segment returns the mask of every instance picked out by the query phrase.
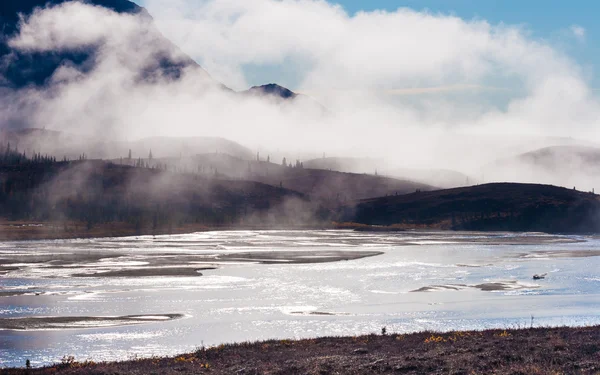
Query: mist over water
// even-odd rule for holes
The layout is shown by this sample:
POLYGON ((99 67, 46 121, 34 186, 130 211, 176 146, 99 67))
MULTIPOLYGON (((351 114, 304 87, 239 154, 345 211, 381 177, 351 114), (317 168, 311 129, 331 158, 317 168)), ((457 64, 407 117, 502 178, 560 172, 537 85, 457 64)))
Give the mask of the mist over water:
POLYGON ((121 360, 136 356, 167 355, 190 351, 198 346, 250 340, 378 333, 384 325, 389 332, 411 332, 429 329, 439 330, 526 327, 544 325, 587 325, 600 323, 596 311, 600 308, 598 238, 577 236, 553 236, 541 234, 416 232, 371 234, 347 231, 231 231, 169 236, 82 240, 41 241, 0 244, 2 259, 17 260, 18 271, 9 271, 3 278, 2 294, 15 293, 12 297, 2 297, 2 318, 57 316, 67 317, 184 314, 182 319, 100 328, 35 330, 23 331, 0 330, 0 359, 3 366, 21 366, 28 357, 34 365, 57 362, 65 355, 75 355, 78 360, 121 360), (156 267, 155 260, 163 264, 162 268, 218 266, 217 270, 200 270, 203 276, 111 277, 92 274, 113 271, 156 267), (326 263, 309 263, 313 259, 341 251, 351 253, 366 251, 384 253, 378 256, 326 263), (256 261, 272 259, 275 254, 282 255, 272 264, 260 264, 256 261), (532 280, 533 274, 548 274, 545 280, 532 280), (307 263, 286 264, 290 256, 307 263), (47 254, 54 254, 53 261, 43 261, 47 254), (208 256, 211 260, 198 261, 195 257, 208 256), (94 277, 81 277, 74 274, 90 274, 94 277), (431 291, 413 292, 424 287, 431 291))

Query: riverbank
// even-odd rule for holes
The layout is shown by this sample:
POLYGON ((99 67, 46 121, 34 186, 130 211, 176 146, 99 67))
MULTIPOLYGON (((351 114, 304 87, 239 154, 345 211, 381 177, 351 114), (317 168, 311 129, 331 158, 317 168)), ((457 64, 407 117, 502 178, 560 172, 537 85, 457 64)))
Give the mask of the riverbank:
POLYGON ((404 335, 394 334, 380 334, 356 337, 324 338, 301 340, 283 340, 225 345, 208 349, 200 348, 195 352, 168 358, 153 358, 111 363, 76 362, 73 358, 66 357, 61 364, 39 369, 3 369, 0 373, 8 375, 27 374, 200 374, 418 374, 430 373, 447 374, 597 374, 600 370, 600 326, 579 328, 541 328, 510 330, 464 331, 444 333, 424 332, 404 335))
MULTIPOLYGON (((112 223, 96 224, 89 228, 83 222, 55 222, 33 221, 9 221, 0 219, 0 241, 52 240, 65 239, 103 238, 110 237, 126 237, 144 235, 161 235, 184 234, 209 231, 232 230, 296 229, 300 230, 315 229, 337 229, 336 225, 290 226, 267 226, 233 225, 211 226, 200 224, 184 224, 177 226, 155 228, 149 227, 139 227, 126 223, 112 223)), ((338 229, 351 229, 343 227, 338 229)))

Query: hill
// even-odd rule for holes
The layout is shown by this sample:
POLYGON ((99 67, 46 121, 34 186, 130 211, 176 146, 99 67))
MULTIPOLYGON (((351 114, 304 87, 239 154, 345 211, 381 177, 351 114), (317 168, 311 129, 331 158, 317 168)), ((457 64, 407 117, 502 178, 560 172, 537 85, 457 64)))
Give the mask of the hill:
POLYGON ((306 200, 301 194, 285 189, 248 181, 232 181, 166 171, 160 169, 138 168, 97 161, 55 162, 45 159, 41 161, 20 161, 11 165, 0 166, 0 217, 12 221, 57 221, 85 223, 88 228, 107 223, 121 223, 134 226, 140 233, 194 223, 209 226, 251 224, 262 224, 295 222, 299 215, 295 210, 291 216, 287 209, 297 202, 300 207, 306 200))
POLYGON ((163 157, 167 157, 188 156, 197 154, 212 153, 225 153, 241 159, 251 159, 255 156, 252 151, 236 142, 220 137, 151 137, 132 142, 118 144, 119 148, 116 152, 120 155, 126 155, 127 148, 131 149, 135 156, 148 157, 150 149, 156 156, 163 157))
POLYGON ((255 86, 242 93, 253 95, 265 95, 272 96, 278 98, 284 99, 288 99, 292 100, 298 97, 298 95, 290 90, 277 84, 272 83, 260 86, 255 86))
POLYGON ((547 147, 498 160, 483 167, 483 172, 486 176, 486 180, 493 181, 536 182, 564 186, 569 188, 574 186, 580 189, 591 190, 600 185, 600 148, 586 146, 565 145, 547 147))
POLYGON ((600 200, 598 195, 547 185, 504 183, 459 188, 364 200, 346 208, 343 220, 372 225, 396 225, 400 227, 429 227, 460 230, 496 230, 519 231, 568 232, 598 232, 600 228, 600 200))
POLYGON ((464 186, 475 180, 462 173, 448 169, 404 168, 395 167, 388 162, 382 159, 342 157, 326 157, 309 160, 304 163, 305 167, 315 169, 321 169, 344 172, 355 173, 373 173, 377 170, 379 174, 393 178, 413 181, 428 185, 435 186, 442 188, 450 188, 464 186))
POLYGON ((192 168, 199 168, 203 170, 216 171, 221 174, 234 178, 257 181, 275 186, 281 186, 310 196, 313 200, 326 202, 330 205, 351 200, 375 197, 385 195, 405 194, 419 190, 434 190, 432 186, 405 180, 400 180, 380 176, 303 168, 297 161, 295 167, 287 167, 265 161, 250 161, 218 153, 220 154, 207 154, 194 156, 192 168))
MULTIPOLYGON (((68 66, 86 74, 93 70, 102 51, 104 42, 91 43, 84 48, 74 48, 58 51, 54 50, 32 51, 15 47, 10 42, 19 32, 21 19, 32 15, 36 9, 51 8, 75 2, 79 2, 109 9, 119 14, 135 15, 139 17, 137 33, 122 35, 123 39, 136 39, 126 41, 131 47, 126 54, 139 55, 139 60, 145 62, 141 66, 133 64, 135 68, 132 74, 139 75, 142 80, 151 81, 159 77, 178 79, 187 71, 198 73, 210 85, 219 87, 227 91, 232 91, 221 83, 214 81, 200 65, 160 33, 146 9, 131 1, 122 0, 20 0, 18 1, 0 1, 0 87, 7 87, 19 89, 30 86, 42 86, 51 84, 53 75, 62 67, 68 66), (142 45, 152 46, 152 55, 147 58, 148 48, 132 51, 142 45)), ((266 95, 283 99, 295 99, 301 96, 275 83, 251 88, 243 93, 266 95)), ((121 65, 128 66, 132 61, 121 61, 121 65)))
POLYGON ((199 153, 221 152, 230 154, 240 158, 251 159, 254 155, 249 149, 236 142, 224 138, 216 137, 151 137, 129 142, 105 140, 99 140, 72 133, 43 129, 32 128, 16 129, 0 129, 0 145, 5 146, 9 143, 15 148, 21 151, 25 151, 27 155, 39 153, 55 156, 58 160, 62 160, 65 156, 69 159, 75 159, 84 154, 89 158, 97 158, 116 159, 128 157, 130 149, 134 158, 147 158, 151 150, 155 157, 172 158, 191 155, 199 153))

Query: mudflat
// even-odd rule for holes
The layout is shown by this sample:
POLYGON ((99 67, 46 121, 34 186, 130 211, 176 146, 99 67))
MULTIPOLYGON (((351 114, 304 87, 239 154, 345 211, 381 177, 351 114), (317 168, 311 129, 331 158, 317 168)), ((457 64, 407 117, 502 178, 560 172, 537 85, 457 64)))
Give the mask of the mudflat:
POLYGON ((0 318, 0 330, 37 330, 60 329, 70 329, 93 328, 109 327, 147 323, 159 321, 165 321, 182 318, 183 314, 163 314, 159 315, 134 315, 111 317, 92 317, 88 316, 74 317, 33 317, 11 318, 0 318))
POLYGON ((151 268, 129 269, 115 271, 88 273, 81 273, 73 274, 74 277, 162 277, 175 276, 173 277, 182 276, 203 276, 200 271, 216 269, 213 267, 200 268, 178 267, 171 267, 167 268, 151 268))

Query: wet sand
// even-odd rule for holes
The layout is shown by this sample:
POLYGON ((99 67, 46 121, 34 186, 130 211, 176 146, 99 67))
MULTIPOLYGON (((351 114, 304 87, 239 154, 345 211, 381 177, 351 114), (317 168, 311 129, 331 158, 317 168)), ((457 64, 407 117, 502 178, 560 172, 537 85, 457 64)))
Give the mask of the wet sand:
POLYGON ((60 329, 71 329, 94 328, 109 327, 140 324, 147 323, 153 323, 183 318, 183 314, 160 314, 158 315, 132 315, 116 317, 36 317, 10 318, 0 318, 0 330, 37 330, 60 329))
POLYGON ((31 293, 32 292, 16 291, 0 291, 0 297, 12 297, 26 295, 31 293))
POLYGON ((492 282, 474 285, 458 284, 435 285, 425 286, 410 292, 424 292, 447 291, 458 291, 470 288, 488 292, 513 290, 528 289, 535 289, 540 287, 539 285, 527 284, 522 284, 517 281, 510 280, 512 281, 492 282))
POLYGON ((578 258, 595 257, 600 256, 600 250, 581 250, 557 251, 550 250, 546 251, 537 251, 529 253, 523 253, 519 255, 519 258, 527 259, 536 258, 578 258))
POLYGON ((340 316, 349 315, 346 313, 335 313, 331 312, 315 311, 294 311, 296 312, 292 312, 288 313, 291 315, 308 316, 340 316))
POLYGON ((60 271, 62 275, 85 278, 92 277, 181 277, 202 276, 201 271, 214 270, 218 264, 237 263, 282 264, 309 264, 356 260, 361 258, 377 256, 384 253, 376 251, 346 251, 324 250, 239 252, 204 254, 199 255, 189 254, 157 253, 127 256, 118 252, 97 251, 93 250, 84 252, 75 251, 71 253, 55 254, 41 254, 6 256, 0 260, 0 267, 4 267, 6 276, 12 273, 28 273, 34 270, 60 271), (135 265, 127 266, 128 262, 135 262, 135 265))
POLYGON ((100 272, 92 273, 83 273, 73 274, 74 277, 148 277, 152 277, 171 276, 175 277, 194 276, 202 276, 201 270, 214 270, 214 267, 196 268, 190 268, 178 267, 176 268, 170 267, 168 268, 151 268, 129 269, 117 271, 100 272))
POLYGON ((374 251, 280 251, 282 252, 275 251, 271 252, 259 252, 245 253, 223 254, 218 255, 215 260, 227 262, 255 262, 263 264, 301 264, 324 263, 353 260, 380 255, 384 252, 374 251))

